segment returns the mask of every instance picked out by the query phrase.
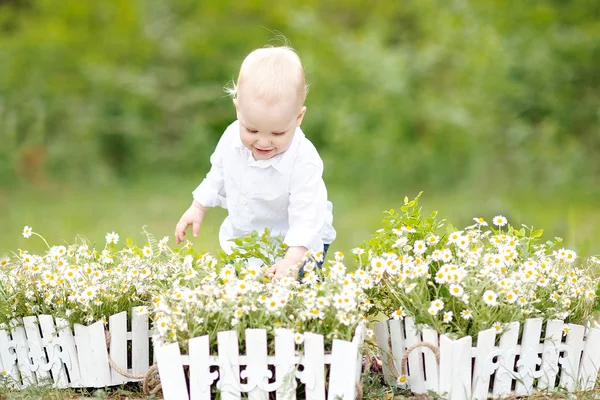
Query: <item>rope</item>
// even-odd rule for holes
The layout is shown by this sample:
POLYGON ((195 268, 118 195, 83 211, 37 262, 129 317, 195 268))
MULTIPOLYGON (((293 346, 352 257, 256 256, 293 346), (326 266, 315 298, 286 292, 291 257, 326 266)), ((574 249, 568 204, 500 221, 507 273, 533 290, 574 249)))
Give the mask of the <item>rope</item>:
POLYGON ((157 394, 161 389, 160 379, 158 373, 158 368, 156 364, 152 365, 145 374, 139 375, 131 374, 124 370, 119 367, 110 356, 110 343, 111 335, 109 331, 105 331, 106 341, 106 346, 109 353, 108 360, 110 366, 114 370, 121 375, 128 378, 133 379, 143 379, 143 391, 146 396, 153 394, 157 394))
POLYGON ((436 362, 439 366, 440 360, 440 355, 438 347, 428 342, 417 342, 406 349, 402 356, 401 363, 401 376, 406 376, 407 373, 406 368, 408 358, 410 353, 415 349, 419 347, 426 347, 433 351, 436 358, 436 362))

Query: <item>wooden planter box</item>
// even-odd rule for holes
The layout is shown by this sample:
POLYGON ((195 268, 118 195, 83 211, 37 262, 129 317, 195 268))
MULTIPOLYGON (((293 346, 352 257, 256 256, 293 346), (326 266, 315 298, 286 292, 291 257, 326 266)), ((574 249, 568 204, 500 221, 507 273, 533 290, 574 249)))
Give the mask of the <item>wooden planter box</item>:
MULTIPOLYGON (((25 317, 21 320, 14 320, 10 330, 0 330, 0 371, 7 371, 6 379, 13 388, 21 388, 38 384, 51 384, 56 388, 79 387, 103 387, 122 384, 134 380, 123 376, 108 365, 109 354, 106 344, 106 336, 104 324, 100 321, 88 326, 76 325, 71 329, 65 320, 47 315, 25 317)), ((149 328, 147 315, 139 315, 135 307, 132 312, 131 331, 128 331, 127 313, 123 312, 109 317, 108 329, 110 336, 110 356, 117 366, 131 374, 145 374, 150 365, 150 338, 152 333, 149 328)))
POLYGON ((408 385, 414 393, 426 393, 429 389, 449 399, 485 399, 489 397, 526 396, 538 391, 551 391, 562 388, 570 392, 593 389, 600 365, 600 326, 589 328, 573 324, 565 324, 560 320, 551 320, 546 323, 544 336, 542 338, 542 318, 526 319, 520 336, 520 323, 512 322, 499 337, 499 344, 496 344, 497 332, 492 328, 479 333, 476 347, 472 347, 472 337, 468 336, 457 340, 453 340, 430 329, 417 332, 413 319, 407 318, 403 321, 390 320, 378 323, 375 328, 376 340, 382 351, 382 359, 386 383, 396 385, 395 372, 401 370, 400 362, 406 349, 417 342, 428 342, 438 347, 440 354, 439 366, 432 351, 422 347, 413 350, 408 357, 408 385), (566 325, 570 332, 563 336, 563 329, 566 325))
POLYGON ((240 399, 242 394, 247 394, 249 399, 269 399, 269 393, 274 392, 277 399, 291 400, 296 398, 297 379, 305 385, 305 399, 310 400, 338 399, 355 400, 361 372, 361 348, 366 331, 363 325, 359 325, 352 341, 334 340, 331 353, 325 353, 323 335, 306 333, 301 353, 297 352, 293 332, 286 329, 276 329, 274 343, 275 355, 269 355, 267 349, 267 335, 265 329, 249 329, 245 331, 246 355, 240 355, 237 331, 225 331, 217 333, 218 355, 211 355, 209 351, 210 345, 208 336, 196 337, 188 341, 189 355, 181 355, 178 343, 159 346, 155 344, 159 372, 165 400, 181 400, 185 399, 204 400, 211 400, 211 388, 213 384, 220 393, 220 398, 224 400, 240 399), (326 390, 326 365, 329 365, 328 385, 326 390), (189 366, 188 372, 184 371, 184 366, 189 366))

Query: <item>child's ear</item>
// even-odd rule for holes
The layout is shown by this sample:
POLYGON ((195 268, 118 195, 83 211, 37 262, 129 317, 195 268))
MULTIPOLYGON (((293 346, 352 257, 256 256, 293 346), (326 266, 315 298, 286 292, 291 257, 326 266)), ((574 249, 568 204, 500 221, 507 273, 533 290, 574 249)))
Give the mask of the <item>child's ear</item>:
POLYGON ((236 114, 238 111, 238 100, 237 98, 233 98, 233 100, 232 100, 236 110, 236 114))
POLYGON ((307 109, 306 106, 303 106, 297 118, 297 126, 300 126, 302 122, 307 109))

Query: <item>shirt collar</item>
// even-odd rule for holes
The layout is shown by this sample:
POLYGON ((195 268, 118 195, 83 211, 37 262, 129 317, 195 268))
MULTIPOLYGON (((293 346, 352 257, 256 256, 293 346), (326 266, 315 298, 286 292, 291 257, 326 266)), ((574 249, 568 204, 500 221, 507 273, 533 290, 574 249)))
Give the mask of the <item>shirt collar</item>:
POLYGON ((241 140, 238 127, 237 132, 234 136, 233 147, 244 154, 248 157, 248 165, 266 169, 271 166, 283 175, 289 174, 293 165, 294 156, 299 148, 301 141, 306 137, 300 127, 297 127, 294 133, 294 137, 290 146, 286 151, 268 160, 255 160, 252 155, 251 151, 244 146, 241 140))

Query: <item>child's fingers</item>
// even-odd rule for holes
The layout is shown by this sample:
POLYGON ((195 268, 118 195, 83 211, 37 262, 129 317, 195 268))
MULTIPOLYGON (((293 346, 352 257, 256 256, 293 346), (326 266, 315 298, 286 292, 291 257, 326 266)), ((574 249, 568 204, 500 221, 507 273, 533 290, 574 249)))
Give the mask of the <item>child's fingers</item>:
POLYGON ((200 223, 196 221, 194 221, 192 225, 193 225, 193 236, 196 237, 198 236, 200 228, 200 223))
POLYGON ((181 221, 176 225, 175 235, 177 244, 183 242, 185 234, 185 230, 186 230, 189 224, 187 222, 181 221))

